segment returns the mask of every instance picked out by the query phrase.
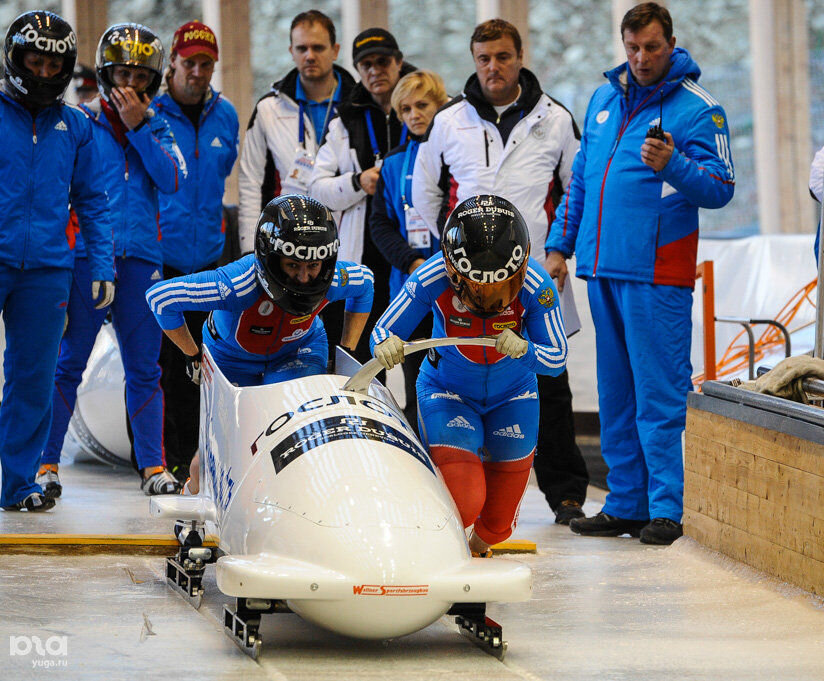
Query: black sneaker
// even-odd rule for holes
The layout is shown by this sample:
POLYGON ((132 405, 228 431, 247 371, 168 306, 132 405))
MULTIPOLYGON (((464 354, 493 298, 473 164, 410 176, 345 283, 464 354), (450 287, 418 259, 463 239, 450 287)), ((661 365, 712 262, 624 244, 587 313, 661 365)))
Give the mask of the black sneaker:
POLYGON ((55 506, 55 499, 49 498, 38 492, 33 492, 24 499, 12 505, 2 507, 6 511, 21 511, 25 510, 29 512, 39 512, 49 510, 55 506))
POLYGON ((572 519, 569 526, 574 533, 587 536, 619 536, 623 534, 629 534, 634 537, 639 537, 642 528, 649 523, 645 520, 634 520, 619 518, 600 511, 595 517, 572 519))
POLYGON ((555 524, 569 525, 570 521, 577 518, 584 518, 585 514, 582 509, 582 504, 574 500, 563 500, 555 516, 555 524))
POLYGON ((682 524, 667 518, 655 518, 640 531, 640 541, 645 544, 666 545, 670 545, 684 534, 682 524))

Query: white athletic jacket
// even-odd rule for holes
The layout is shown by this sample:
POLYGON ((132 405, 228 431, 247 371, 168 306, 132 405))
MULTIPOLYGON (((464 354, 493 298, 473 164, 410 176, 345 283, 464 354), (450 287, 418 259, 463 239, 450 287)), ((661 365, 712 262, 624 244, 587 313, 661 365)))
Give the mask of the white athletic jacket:
POLYGON ((462 94, 455 98, 437 113, 417 155, 412 184, 413 204, 430 228, 441 232, 446 218, 456 203, 479 193, 492 193, 508 199, 519 209, 530 229, 531 255, 541 264, 545 258, 544 246, 557 204, 570 182, 572 162, 579 146, 579 135, 571 114, 561 105, 542 92, 536 77, 526 69, 521 69, 521 95, 515 104, 502 115, 500 125, 496 124, 499 115, 483 97, 476 75, 469 78, 462 94), (505 143, 500 129, 509 130, 505 143))
MULTIPOLYGON (((239 237, 241 253, 251 252, 254 247, 254 233, 262 208, 272 199, 282 194, 291 192, 306 193, 305 189, 295 186, 290 186, 287 175, 295 158, 298 145, 299 107, 295 95, 298 72, 294 68, 287 76, 273 85, 271 90, 257 102, 248 125, 239 162, 239 237)), ((354 86, 354 79, 344 70, 335 66, 335 71, 341 83, 335 94, 335 102, 344 100, 354 86)), ((316 155, 318 147, 311 117, 305 112, 304 117, 306 131, 304 139, 306 150, 316 155)))

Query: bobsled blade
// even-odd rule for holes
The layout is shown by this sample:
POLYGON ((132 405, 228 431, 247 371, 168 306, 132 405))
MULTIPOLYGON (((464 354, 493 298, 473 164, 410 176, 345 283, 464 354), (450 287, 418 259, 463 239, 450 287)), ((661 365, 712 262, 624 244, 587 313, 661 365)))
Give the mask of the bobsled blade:
POLYGON ((206 522, 207 521, 216 522, 216 509, 212 500, 205 497, 184 495, 157 495, 150 498, 150 513, 155 516, 177 520, 206 522))
POLYGON ((529 600, 532 594, 532 572, 528 565, 511 560, 494 558, 474 558, 456 570, 441 574, 431 579, 429 592, 432 597, 455 603, 519 602, 529 600))
POLYGON ((320 600, 343 598, 352 594, 352 580, 340 573, 314 564, 272 554, 263 554, 223 556, 217 560, 216 567, 217 585, 221 592, 229 596, 250 598, 320 600))

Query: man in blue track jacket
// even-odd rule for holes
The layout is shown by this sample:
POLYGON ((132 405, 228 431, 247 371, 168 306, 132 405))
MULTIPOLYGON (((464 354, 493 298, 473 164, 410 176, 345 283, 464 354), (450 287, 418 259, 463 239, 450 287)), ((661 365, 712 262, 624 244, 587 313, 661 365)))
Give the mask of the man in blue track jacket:
MULTIPOLYGON (((98 48, 97 71, 102 98, 84 109, 92 117, 94 140, 103 162, 96 169, 107 187, 109 205, 114 217, 114 241, 117 294, 109 301, 126 377, 126 406, 134 440, 135 456, 142 478, 141 488, 147 495, 176 492, 178 484, 165 468, 162 443, 163 405, 158 360, 161 335, 153 323, 144 295, 153 282, 162 280, 162 237, 157 220, 159 193, 175 193, 186 168, 167 123, 148 106, 152 96, 157 92, 162 76, 163 48, 157 36, 140 24, 116 24, 105 31, 98 48)), ((46 495, 59 496, 61 491, 56 469, 68 423, 74 409, 78 385, 107 310, 93 308, 87 292, 89 270, 80 239, 68 314, 68 323, 61 345, 54 385, 55 409, 38 479, 46 485, 46 495)))
POLYGON ((63 330, 75 256, 73 236, 67 229, 70 202, 79 216, 88 245, 89 279, 85 293, 102 303, 113 282, 111 231, 111 218, 107 206, 105 180, 97 170, 101 163, 93 142, 91 125, 84 113, 63 104, 62 95, 71 80, 76 57, 76 36, 67 22, 51 12, 35 11, 22 14, 10 26, 4 42, 4 78, 0 86, 0 124, 4 146, 0 161, 0 298, 5 326, 4 384, 0 422, 1 506, 8 510, 41 511, 53 507, 54 501, 45 497, 35 479, 40 453, 47 436, 52 406, 52 385, 60 337, 63 330))
POLYGON ((685 426, 687 393, 691 388, 691 310, 698 239, 698 208, 721 208, 733 197, 734 179, 726 114, 716 100, 696 82, 701 72, 687 51, 675 47, 671 17, 666 9, 652 2, 636 6, 625 15, 620 30, 629 61, 605 74, 609 82, 595 92, 588 107, 580 150, 574 161, 570 186, 559 206, 547 243, 547 270, 563 284, 567 272, 564 258, 577 255, 577 276, 587 280, 589 300, 596 331, 597 368, 602 454, 610 469, 607 480, 610 492, 601 513, 594 517, 572 521, 570 528, 581 535, 614 536, 629 533, 646 543, 669 544, 682 534, 683 470, 680 436, 685 426))
MULTIPOLYGON (((180 26, 174 35, 170 64, 161 93, 152 103, 154 110, 167 121, 186 162, 187 174, 176 193, 160 195, 160 225, 163 238, 163 277, 168 279, 216 267, 224 249, 223 199, 225 182, 237 157, 239 124, 234 105, 209 85, 219 56, 216 35, 207 25, 193 21, 180 26)), ((199 418, 199 390, 187 377, 181 353, 167 337, 163 335, 160 352, 161 380, 165 403, 163 437, 167 466, 179 481, 187 479, 190 462, 198 446, 199 418)), ((188 325, 198 343, 206 312, 188 311, 186 315, 188 325)))

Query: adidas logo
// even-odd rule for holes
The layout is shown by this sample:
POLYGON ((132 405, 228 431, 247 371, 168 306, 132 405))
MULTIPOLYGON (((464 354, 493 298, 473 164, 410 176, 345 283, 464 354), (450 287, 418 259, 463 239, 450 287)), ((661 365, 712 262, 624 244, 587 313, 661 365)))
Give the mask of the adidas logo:
POLYGON ((464 428, 474 431, 475 429, 465 418, 459 415, 457 416, 447 423, 447 427, 451 427, 464 428))
POLYGON ((448 391, 443 393, 433 393, 430 397, 430 399, 447 399, 462 402, 462 398, 458 395, 454 393, 448 391))
POLYGON ((219 138, 215 137, 212 141, 210 147, 222 148, 223 146, 219 138))
POLYGON ((226 299, 230 292, 230 290, 228 286, 222 282, 218 282, 218 288, 221 299, 226 299))
POLYGON ((405 284, 405 288, 408 294, 414 298, 417 286, 416 282, 408 281, 405 284))
POLYGON ((513 425, 515 426, 508 426, 495 431, 493 434, 497 436, 508 437, 518 439, 524 439, 524 434, 522 433, 518 424, 513 425))
POLYGON ((151 281, 157 281, 162 279, 162 276, 159 270, 156 269, 153 273, 150 278, 151 281))
POLYGON ((516 396, 510 399, 510 401, 520 400, 525 399, 537 399, 537 392, 533 391, 526 391, 526 392, 516 396))
POLYGON ((64 131, 64 132, 68 131, 68 128, 64 121, 61 120, 56 124, 54 128, 55 130, 64 131))

